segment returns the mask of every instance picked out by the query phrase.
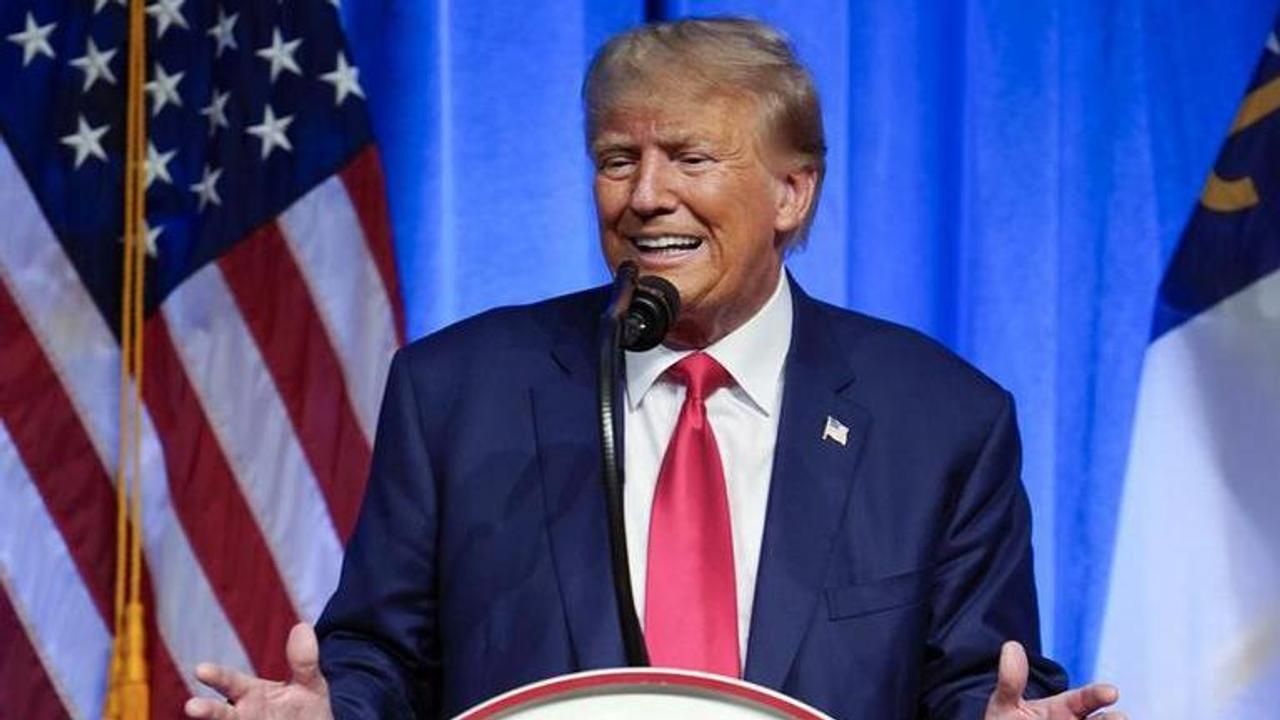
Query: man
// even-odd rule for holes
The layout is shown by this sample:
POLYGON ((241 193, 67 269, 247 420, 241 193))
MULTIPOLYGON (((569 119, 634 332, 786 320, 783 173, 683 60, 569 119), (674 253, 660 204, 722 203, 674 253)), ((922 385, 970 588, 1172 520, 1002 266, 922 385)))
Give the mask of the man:
MULTIPOLYGON (((1066 693, 1060 669, 1040 657, 1028 522, 1012 403, 1007 393, 943 349, 907 330, 811 300, 783 271, 783 256, 804 236, 821 183, 825 144, 813 83, 780 34, 757 22, 724 19, 649 25, 610 40, 592 63, 584 89, 602 247, 611 268, 628 258, 679 288, 683 309, 663 348, 626 357, 626 527, 638 611, 654 663, 726 673, 778 689, 839 718, 1076 718, 1115 702, 1116 689, 1097 685, 1066 693)), ((235 705, 193 698, 186 712, 198 718, 446 716, 534 679, 624 662, 611 586, 595 422, 595 331, 606 293, 597 290, 482 315, 412 344, 394 360, 379 427, 369 488, 338 588, 318 626, 320 645, 308 626, 295 627, 287 645, 294 678, 281 685, 206 665, 197 674, 235 705)))

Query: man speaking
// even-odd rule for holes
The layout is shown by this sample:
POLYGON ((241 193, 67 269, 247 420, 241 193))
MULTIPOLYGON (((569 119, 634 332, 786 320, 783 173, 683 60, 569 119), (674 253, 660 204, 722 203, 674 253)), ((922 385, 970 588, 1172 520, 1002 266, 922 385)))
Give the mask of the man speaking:
MULTIPOLYGON (((611 269, 626 260, 675 284, 683 307, 663 346, 625 357, 625 525, 636 604, 653 664, 722 673, 778 689, 839 718, 1080 718, 1116 701, 1116 689, 1100 685, 1064 692, 1065 677, 1039 650, 1028 506, 1021 483, 1018 434, 1009 394, 939 346, 911 331, 813 300, 784 272, 783 257, 804 238, 823 178, 825 142, 813 81, 778 32, 754 21, 719 19, 650 24, 614 38, 596 55, 584 84, 584 98, 602 250, 611 269)), ((337 589, 315 631, 297 626, 287 642, 293 678, 280 684, 203 664, 197 676, 230 700, 191 699, 186 712, 194 718, 445 717, 524 683, 565 673, 626 664, 612 586, 598 447, 596 332, 608 292, 596 290, 481 315, 407 346, 393 361, 378 430, 370 483, 337 589)))

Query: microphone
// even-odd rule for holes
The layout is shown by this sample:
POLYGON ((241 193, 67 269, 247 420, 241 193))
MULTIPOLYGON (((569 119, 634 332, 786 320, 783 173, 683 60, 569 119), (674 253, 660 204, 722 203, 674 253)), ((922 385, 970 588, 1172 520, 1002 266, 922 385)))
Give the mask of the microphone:
POLYGON ((647 649, 636 611, 629 569, 623 507, 624 470, 622 460, 622 428, 614 409, 619 404, 623 349, 641 351, 653 348, 661 342, 679 312, 679 293, 669 281, 657 276, 639 277, 638 266, 629 259, 619 264, 615 274, 610 301, 600 320, 598 379, 598 407, 600 424, 601 476, 604 485, 613 587, 627 665, 640 668, 649 664, 647 649))
POLYGON ((621 344, 623 349, 635 351, 646 351, 655 347, 662 341, 679 313, 680 300, 678 291, 672 283, 657 275, 639 276, 623 321, 621 344))

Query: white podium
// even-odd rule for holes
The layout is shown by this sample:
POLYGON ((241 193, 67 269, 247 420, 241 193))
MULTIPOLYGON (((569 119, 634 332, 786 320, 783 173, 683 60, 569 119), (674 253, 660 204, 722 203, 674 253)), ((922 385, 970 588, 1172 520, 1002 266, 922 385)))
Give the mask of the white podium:
POLYGON ((831 720, 829 716, 775 691, 742 681, 718 675, 663 668, 619 668, 566 675, 534 683, 493 698, 459 715, 455 720, 558 720, 572 718, 591 718, 595 720, 637 720, 655 718, 679 720, 831 720))

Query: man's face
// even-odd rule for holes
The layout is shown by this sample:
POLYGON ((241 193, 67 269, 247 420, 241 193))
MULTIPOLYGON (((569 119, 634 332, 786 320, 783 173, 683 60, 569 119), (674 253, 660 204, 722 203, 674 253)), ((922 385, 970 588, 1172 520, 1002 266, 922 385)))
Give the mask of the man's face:
POLYGON ((594 187, 603 251, 611 270, 627 259, 635 260, 642 274, 659 274, 672 282, 681 293, 681 316, 667 341, 699 348, 719 339, 749 319, 767 300, 777 285, 783 250, 779 234, 797 229, 813 196, 812 171, 774 171, 765 154, 754 103, 740 99, 713 97, 698 100, 653 96, 617 105, 599 120, 591 149, 596 168, 594 187))

